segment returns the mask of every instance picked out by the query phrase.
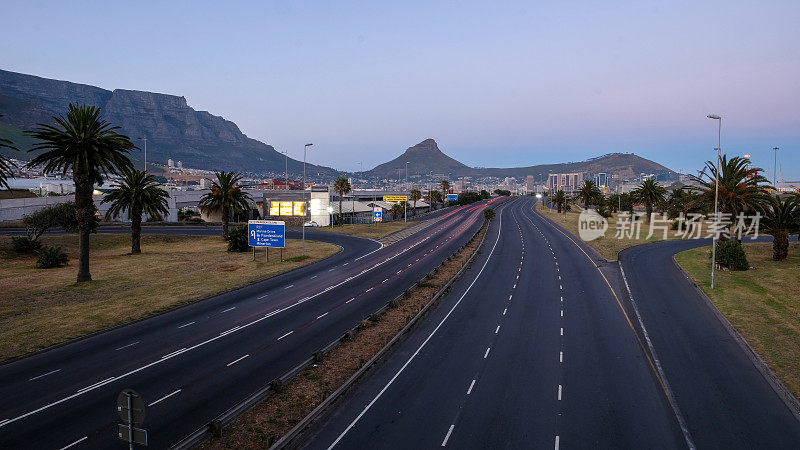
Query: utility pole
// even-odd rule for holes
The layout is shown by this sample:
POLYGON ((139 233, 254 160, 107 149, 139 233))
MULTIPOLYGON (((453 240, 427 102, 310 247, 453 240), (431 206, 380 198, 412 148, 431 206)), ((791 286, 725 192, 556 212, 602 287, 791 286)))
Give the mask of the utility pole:
MULTIPOLYGON (((405 164, 406 175, 405 182, 405 188, 408 189, 408 166, 409 162, 407 161, 405 164)), ((404 204, 404 222, 407 222, 407 213, 408 197, 407 195, 407 199, 404 204)))
POLYGON ((285 156, 285 186, 287 191, 289 190, 288 179, 288 149, 284 150, 285 156))
POLYGON ((306 201, 305 185, 306 179, 306 154, 309 147, 313 146, 312 142, 304 145, 303 178, 302 186, 304 202, 305 206, 304 217, 302 225, 302 255, 305 255, 305 220, 308 215, 308 201, 306 201))
POLYGON ((774 164, 773 179, 773 183, 776 190, 777 192, 777 182, 778 184, 777 175, 777 153, 779 149, 779 147, 775 147, 773 148, 774 152, 774 164))
MULTIPOLYGON (((715 199, 714 206, 715 220, 718 216, 719 182, 719 177, 721 153, 721 125, 722 119, 720 115, 709 114, 707 117, 718 121, 718 146, 715 150, 717 151, 717 157, 715 179, 715 199)), ((715 284, 716 246, 717 237, 715 233, 712 237, 712 256, 711 279, 711 289, 714 289, 715 284)))

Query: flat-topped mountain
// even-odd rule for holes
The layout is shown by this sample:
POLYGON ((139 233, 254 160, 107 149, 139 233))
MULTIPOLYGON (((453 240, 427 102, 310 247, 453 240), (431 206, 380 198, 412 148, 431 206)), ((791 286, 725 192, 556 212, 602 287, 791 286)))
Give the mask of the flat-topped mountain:
MULTIPOLYGON (((284 172, 285 157, 271 146, 246 136, 235 123, 205 111, 195 111, 182 96, 121 89, 111 91, 94 86, 50 79, 0 70, 0 122, 22 130, 32 129, 39 123, 53 123, 52 116, 65 114, 70 102, 101 107, 104 119, 122 128, 121 132, 134 139, 147 136, 148 161, 165 164, 168 158, 182 161, 185 167, 244 171, 254 173, 271 171, 277 173, 284 172)), ((334 175, 336 171, 330 168, 308 164, 308 174, 334 175)), ((289 159, 289 172, 302 174, 302 162, 289 159)), ((30 154, 18 153, 19 158, 30 154)), ((137 154, 133 156, 140 159, 144 156, 137 154)), ((137 145, 143 146, 142 141, 136 141, 137 145)))

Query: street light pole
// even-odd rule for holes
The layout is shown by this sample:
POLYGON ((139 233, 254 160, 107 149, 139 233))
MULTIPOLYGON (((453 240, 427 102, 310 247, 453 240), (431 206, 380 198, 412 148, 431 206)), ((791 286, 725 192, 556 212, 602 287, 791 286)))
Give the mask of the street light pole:
POLYGON ((773 183, 776 191, 777 193, 777 153, 779 149, 779 147, 775 147, 773 148, 774 152, 774 162, 773 179, 773 183))
POLYGON ((305 219, 308 215, 308 201, 306 201, 305 187, 306 177, 306 154, 309 147, 314 144, 310 143, 309 144, 305 144, 304 149, 303 174, 303 180, 302 184, 304 201, 305 205, 304 217, 302 225, 302 255, 305 255, 305 219))
MULTIPOLYGON (((706 116, 711 119, 718 120, 718 146, 716 149, 717 153, 717 157, 715 175, 715 199, 714 206, 715 220, 717 219, 718 215, 719 176, 721 153, 721 126, 722 118, 718 115, 710 114, 706 116)), ((717 233, 712 236, 712 256, 711 279, 711 289, 714 289, 715 283, 716 250, 717 233)))
MULTIPOLYGON (((406 175, 405 178, 405 188, 408 189, 408 166, 409 162, 407 161, 405 164, 406 175)), ((404 205, 404 222, 407 222, 407 214, 408 196, 407 199, 404 205)))
POLYGON ((287 191, 289 190, 288 179, 288 149, 284 150, 285 156, 285 187, 287 191))

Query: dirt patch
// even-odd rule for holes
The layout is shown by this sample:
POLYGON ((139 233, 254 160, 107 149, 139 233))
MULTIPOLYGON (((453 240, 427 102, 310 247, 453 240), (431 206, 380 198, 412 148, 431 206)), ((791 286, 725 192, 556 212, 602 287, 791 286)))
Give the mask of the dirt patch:
POLYGON ((406 326, 447 282, 454 277, 477 249, 486 230, 485 225, 460 253, 456 254, 427 279, 418 283, 416 288, 382 314, 362 322, 355 333, 327 355, 322 361, 308 368, 285 385, 281 391, 269 397, 224 430, 222 438, 215 438, 200 447, 204 449, 265 449, 290 430, 352 376, 406 326))

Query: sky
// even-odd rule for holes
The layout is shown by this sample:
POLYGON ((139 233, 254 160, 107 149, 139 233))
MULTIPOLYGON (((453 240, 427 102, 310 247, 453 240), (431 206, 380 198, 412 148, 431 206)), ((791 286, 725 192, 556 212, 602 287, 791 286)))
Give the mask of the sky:
POLYGON ((0 68, 103 87, 144 90, 185 96, 190 106, 234 121, 244 133, 302 160, 303 144, 314 142, 308 161, 348 171, 372 168, 426 138, 434 138, 444 152, 470 166, 507 167, 581 160, 611 152, 633 152, 685 173, 699 170, 717 146, 717 122, 705 117, 710 113, 722 115, 722 149, 729 155, 747 154, 772 177, 774 148, 778 147, 779 168, 786 180, 800 180, 800 1, 599 1, 517 2, 407 1, 403 2, 293 1, 45 2, 0 0, 4 18, 0 68))

